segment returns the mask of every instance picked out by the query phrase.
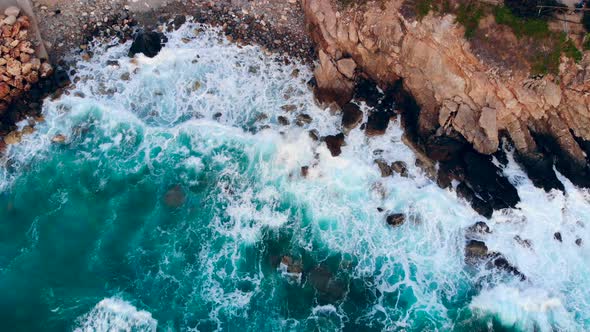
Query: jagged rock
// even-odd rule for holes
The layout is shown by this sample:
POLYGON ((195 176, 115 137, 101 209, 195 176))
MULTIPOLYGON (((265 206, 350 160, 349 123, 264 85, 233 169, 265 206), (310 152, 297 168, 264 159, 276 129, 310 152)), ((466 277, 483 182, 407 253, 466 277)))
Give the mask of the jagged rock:
POLYGON ((558 241, 558 242, 562 242, 562 236, 560 232, 555 232, 554 235, 554 239, 558 241))
POLYGON ((146 56, 152 58, 156 56, 160 51, 164 43, 164 37, 161 33, 153 31, 145 32, 142 29, 135 34, 134 39, 129 52, 129 56, 132 57, 139 53, 142 53, 146 56))
POLYGON ((22 134, 21 133, 16 131, 12 131, 4 137, 4 143, 8 145, 12 145, 20 143, 22 138, 22 134))
POLYGON ((302 113, 303 114, 298 114, 296 118, 297 125, 302 126, 305 124, 308 124, 312 122, 312 118, 308 114, 302 113))
POLYGON ((341 134, 334 135, 330 135, 325 137, 325 142, 333 157, 339 156, 341 153, 341 148, 344 143, 344 138, 345 140, 344 134, 340 133, 341 134))
POLYGON ((395 162, 391 164, 391 169, 395 172, 399 174, 403 177, 408 177, 409 174, 408 173, 407 165, 405 162, 401 161, 395 161, 395 162))
POLYGON ((337 62, 337 68, 339 72, 347 78, 352 80, 354 77, 355 70, 356 68, 356 64, 353 59, 349 58, 345 58, 347 59, 342 59, 338 61, 337 62))
POLYGON ((362 120, 363 114, 358 105, 352 103, 348 103, 342 106, 342 111, 343 115, 342 120, 341 126, 342 124, 343 129, 349 131, 355 128, 362 120))
POLYGON ((42 78, 46 78, 53 74, 53 68, 49 63, 45 62, 43 63, 42 63, 39 70, 41 79, 42 78))
POLYGON ((381 172, 381 176, 383 177, 387 177, 392 175, 392 170, 390 166, 385 161, 381 159, 378 159, 374 161, 378 166, 381 172))
POLYGON ((376 136, 385 134, 386 131, 389 124, 390 119, 390 115, 386 112, 380 111, 375 111, 370 113, 367 122, 365 130, 365 134, 368 136, 376 136))
POLYGON ((478 221, 473 225, 466 229, 468 233, 477 234, 487 234, 491 233, 491 231, 489 227, 486 223, 482 221, 478 221))
POLYGON ((287 117, 282 116, 278 116, 277 118, 277 122, 281 125, 286 126, 290 124, 290 122, 287 117))
MULTIPOLYGON (((557 159, 556 168, 576 184, 590 188, 590 170, 586 158, 590 151, 590 145, 584 144, 590 140, 590 57, 586 56, 578 62, 562 57, 558 73, 531 79, 531 64, 522 59, 520 52, 526 52, 527 40, 520 40, 509 30, 493 21, 486 27, 480 27, 487 38, 507 38, 505 47, 496 47, 502 39, 490 39, 493 43, 483 46, 482 40, 466 42, 464 30, 453 15, 429 15, 418 21, 404 10, 407 0, 368 1, 362 6, 340 7, 332 0, 301 0, 310 34, 318 47, 320 62, 315 72, 322 87, 346 87, 348 78, 336 69, 343 56, 354 59, 356 70, 382 87, 395 85, 403 78, 403 88, 415 99, 417 107, 400 107, 412 127, 409 131, 414 141, 427 142, 433 137, 461 137, 468 148, 483 154, 492 154, 499 148, 499 132, 510 138, 518 154, 525 156, 536 155, 549 160, 557 159), (539 144, 539 138, 551 138, 552 144, 539 144), (514 52, 495 57, 495 52, 514 52), (513 39, 519 47, 508 47, 513 39)), ((561 188, 549 163, 542 168, 552 183, 544 188, 561 188)), ((440 160, 449 160, 462 153, 451 149, 442 153, 434 152, 440 160)), ((426 152, 436 151, 442 144, 424 148, 426 152)), ((532 179, 536 185, 543 185, 543 178, 532 179)))
POLYGON ((333 102, 341 106, 349 102, 353 96, 354 85, 353 81, 349 79, 339 72, 336 66, 327 54, 320 50, 319 55, 319 66, 314 70, 314 75, 317 85, 314 90, 315 97, 320 105, 327 105, 333 102))
POLYGON ((60 134, 56 135, 52 138, 52 142, 55 143, 61 144, 65 143, 66 139, 67 139, 66 136, 62 135, 63 134, 60 134))
POLYGON ((387 216, 386 221, 388 225, 395 227, 401 226, 405 221, 405 215, 401 213, 398 213, 394 214, 387 216))

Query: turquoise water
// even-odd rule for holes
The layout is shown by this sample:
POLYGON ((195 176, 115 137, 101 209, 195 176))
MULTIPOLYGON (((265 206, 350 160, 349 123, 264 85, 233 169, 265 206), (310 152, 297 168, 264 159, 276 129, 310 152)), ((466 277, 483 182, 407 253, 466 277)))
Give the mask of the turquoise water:
POLYGON ((464 265, 465 228, 482 219, 452 192, 439 188, 414 167, 415 155, 401 141, 402 129, 394 122, 383 137, 367 139, 358 128, 349 133, 341 156, 334 158, 323 144, 310 139, 309 129, 327 135, 338 133, 340 117, 317 107, 305 83, 312 75, 304 65, 288 64, 254 47, 239 47, 222 40, 213 29, 189 24, 169 35, 169 45, 155 58, 126 59, 128 44, 106 49, 97 46, 92 60, 78 63, 75 87, 61 98, 44 102, 45 121, 19 144, 11 147, 0 171, 0 323, 5 331, 239 331, 439 331, 586 330, 589 326, 588 253, 573 242, 578 238, 590 241, 584 222, 590 219, 589 194, 566 182, 566 193, 536 190, 512 160, 504 171, 517 186, 523 201, 516 210, 498 211, 488 223, 494 232, 484 238, 489 247, 502 253, 529 278, 524 282, 500 272, 464 265), (383 178, 373 161, 376 156, 408 163, 410 176, 383 178), (386 225, 384 217, 393 212, 407 213, 408 221, 397 229, 386 225), (522 248, 513 236, 532 240, 532 248, 522 248), (297 114, 310 114, 313 122, 297 124, 297 114), (290 125, 278 125, 277 116, 288 117, 290 125), (50 141, 57 134, 67 137, 63 144, 50 141), (552 239, 554 231, 562 232, 563 244, 552 239), (296 111, 285 112, 283 105, 295 105, 296 111), (306 178, 300 173, 303 166, 310 167, 306 178), (118 67, 105 63, 118 58, 118 67))

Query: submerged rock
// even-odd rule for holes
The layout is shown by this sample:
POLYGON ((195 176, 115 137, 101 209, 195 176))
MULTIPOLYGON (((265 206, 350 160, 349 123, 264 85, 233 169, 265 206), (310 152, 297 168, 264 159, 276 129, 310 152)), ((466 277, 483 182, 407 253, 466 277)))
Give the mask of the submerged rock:
POLYGON ((160 51, 164 43, 164 35, 158 32, 153 31, 147 32, 142 31, 144 30, 139 30, 135 35, 134 40, 132 44, 129 52, 129 56, 132 57, 139 53, 142 53, 146 56, 152 58, 156 56, 160 51))
POLYGON ((177 208, 183 205, 184 204, 186 199, 184 191, 180 185, 177 185, 169 189, 165 195, 164 200, 165 203, 168 207, 177 208))
POLYGON ((323 299, 330 302, 332 301, 336 301, 343 298, 346 292, 345 285, 340 281, 334 279, 333 275, 329 270, 321 266, 314 269, 310 272, 308 276, 308 280, 313 287, 319 292, 323 299))
POLYGON ((333 157, 339 156, 341 153, 341 148, 343 144, 344 146, 344 134, 340 133, 341 134, 334 135, 330 135, 325 137, 325 142, 333 157))
POLYGON ((485 262, 486 269, 498 269, 509 273, 520 278, 520 280, 526 280, 526 276, 520 272, 517 268, 510 264, 506 258, 500 253, 488 251, 488 248, 484 242, 476 240, 469 240, 465 247, 465 261, 469 264, 476 264, 485 262))
POLYGON ((55 135, 52 139, 52 142, 60 144, 65 143, 66 139, 67 139, 66 136, 65 136, 61 134, 57 134, 59 135, 55 135))
POLYGON ((400 213, 396 213, 396 214, 389 215, 386 220, 387 224, 391 226, 396 227, 400 226, 404 223, 406 218, 404 214, 400 213))

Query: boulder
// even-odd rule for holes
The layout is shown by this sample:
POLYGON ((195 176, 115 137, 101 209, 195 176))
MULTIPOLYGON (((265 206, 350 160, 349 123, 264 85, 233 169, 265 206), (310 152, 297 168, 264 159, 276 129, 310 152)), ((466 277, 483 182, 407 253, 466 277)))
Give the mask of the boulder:
POLYGON ((381 176, 383 177, 387 177, 392 175, 392 170, 390 166, 383 160, 382 159, 378 159, 374 161, 377 165, 379 168, 381 172, 381 176))
POLYGON ((385 134, 389 124, 390 119, 390 115, 388 112, 380 111, 375 111, 370 113, 366 125, 365 134, 371 137, 385 134))
POLYGON ((408 177, 408 174, 407 165, 405 162, 401 161, 395 161, 395 162, 391 164, 391 169, 398 174, 403 177, 408 177))
POLYGON ((345 141, 344 140, 344 134, 340 133, 341 134, 326 136, 324 140, 325 140, 326 145, 330 151, 332 156, 335 157, 340 155, 341 153, 341 148, 345 141))
POLYGON ((66 136, 62 135, 63 134, 59 134, 57 135, 56 135, 50 140, 54 143, 60 144, 65 143, 66 139, 67 139, 66 136))
POLYGON ((404 214, 400 213, 397 213, 387 216, 386 221, 388 225, 395 227, 401 226, 405 221, 406 218, 404 214))
POLYGON ((158 32, 152 31, 147 32, 140 30, 135 34, 133 42, 129 51, 129 57, 132 57, 139 53, 142 53, 146 56, 152 58, 156 56, 160 51, 164 43, 165 43, 163 34, 158 32))
POLYGON ((342 111, 343 115, 341 124, 344 130, 351 130, 358 126, 362 120, 363 114, 358 105, 351 103, 347 103, 342 107, 342 111))
POLYGON ((487 234, 491 233, 491 231, 489 227, 486 223, 482 221, 478 221, 473 225, 467 228, 467 232, 471 234, 487 234))
POLYGON ((185 203, 186 197, 184 191, 180 185, 176 185, 168 190, 165 195, 164 200, 165 204, 169 207, 176 208, 180 207, 185 203))

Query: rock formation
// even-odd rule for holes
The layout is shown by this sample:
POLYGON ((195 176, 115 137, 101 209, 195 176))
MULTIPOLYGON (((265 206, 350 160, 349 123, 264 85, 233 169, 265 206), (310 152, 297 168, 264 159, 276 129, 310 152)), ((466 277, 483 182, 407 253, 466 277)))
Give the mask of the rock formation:
POLYGON ((46 78, 53 73, 53 68, 49 63, 43 62, 35 56, 34 46, 29 38, 29 28, 31 24, 29 17, 25 15, 20 15, 20 10, 16 7, 10 7, 5 10, 5 14, 0 16, 1 43, 0 48, 0 116, 6 111, 11 102, 21 96, 24 92, 28 91, 42 78, 46 78))
MULTIPOLYGON (((336 102, 348 102, 343 96, 353 95, 355 81, 361 75, 372 80, 384 89, 403 81, 403 87, 415 100, 417 107, 413 114, 403 114, 413 127, 406 130, 419 148, 434 162, 451 162, 451 169, 467 153, 490 155, 498 152, 503 134, 509 138, 517 153, 518 159, 528 171, 533 181, 546 189, 563 188, 553 171, 554 160, 557 169, 578 185, 590 188, 590 176, 586 154, 590 152, 590 52, 586 52, 579 63, 562 55, 558 75, 531 76, 531 65, 525 62, 518 66, 509 66, 482 56, 465 37, 465 29, 452 14, 429 14, 419 20, 413 15, 408 14, 403 0, 364 1, 359 5, 344 6, 331 0, 302 0, 309 32, 319 49, 319 62, 316 71, 317 89, 320 94, 336 93, 336 102)), ((479 23, 488 25, 490 30, 502 30, 506 38, 516 38, 512 32, 496 24, 491 17, 479 23)), ((495 207, 515 205, 512 196, 507 204, 500 204, 495 207)), ((478 191, 469 184, 470 190, 478 191)))

